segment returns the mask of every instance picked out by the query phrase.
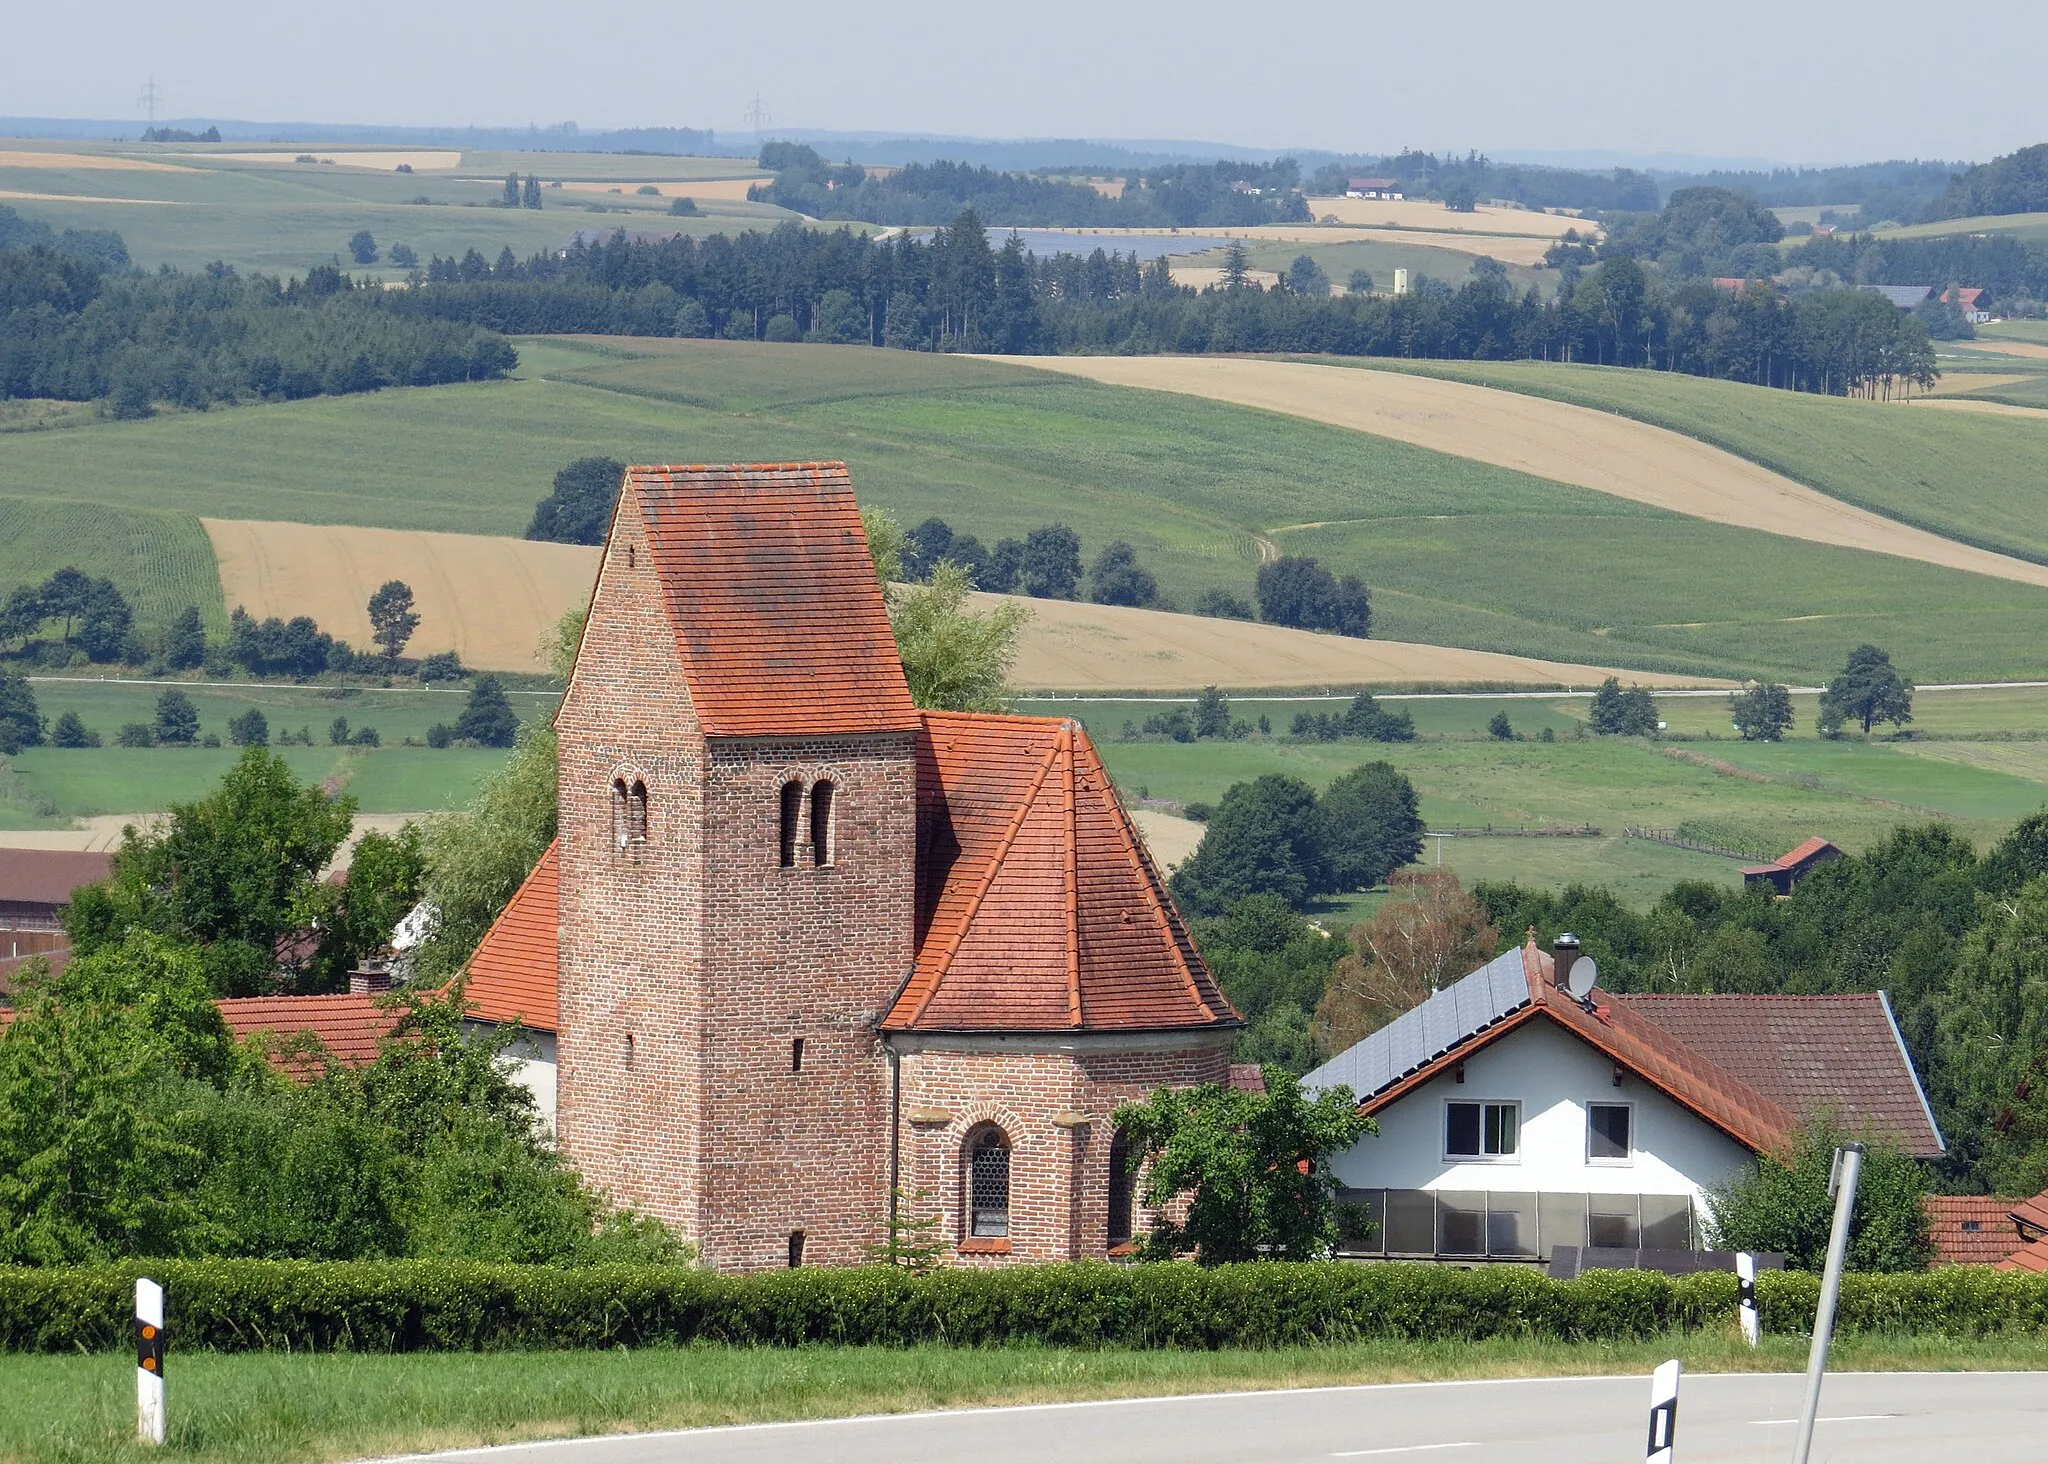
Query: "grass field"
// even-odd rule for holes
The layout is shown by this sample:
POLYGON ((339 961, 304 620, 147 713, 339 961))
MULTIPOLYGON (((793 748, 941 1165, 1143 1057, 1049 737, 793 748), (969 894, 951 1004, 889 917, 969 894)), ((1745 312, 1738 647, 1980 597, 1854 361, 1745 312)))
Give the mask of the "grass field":
MULTIPOLYGON (((55 569, 71 564, 91 576, 112 578, 130 600, 140 628, 161 628, 183 609, 195 605, 215 633, 225 633, 226 619, 213 550, 197 517, 189 513, 153 510, 142 505, 115 507, 60 498, 0 497, 0 595, 20 584, 42 581, 55 569)), ((10 442, 0 438, 0 458, 6 457, 10 442)))
POLYGON ((348 264, 347 241, 357 229, 368 228, 383 248, 406 242, 421 255, 457 255, 474 246, 491 259, 505 246, 521 257, 562 246, 577 229, 644 228, 695 234, 772 224, 794 215, 773 206, 706 196, 696 217, 667 217, 671 187, 659 198, 636 195, 638 182, 669 183, 710 175, 735 178, 756 172, 743 160, 637 158, 617 155, 479 153, 463 155, 457 169, 411 173, 293 162, 298 151, 343 160, 347 150, 284 148, 265 160, 230 156, 249 148, 122 149, 22 142, 0 145, 0 202, 61 228, 109 228, 121 233, 138 265, 195 269, 221 259, 240 269, 289 274, 336 259, 357 274, 399 279, 405 272, 385 261, 366 270, 348 264), (508 172, 621 188, 620 194, 544 188, 542 210, 492 208, 508 172))
POLYGON ((1834 497, 1965 543, 2048 564, 2048 482, 2038 467, 2048 449, 2048 421, 1895 409, 1885 404, 1824 397, 1663 372, 1544 363, 1374 362, 1344 363, 1401 370, 1533 394, 1629 416, 1712 443, 1834 497))
POLYGON ((1922 679, 1983 679, 2038 674, 2048 628, 2048 591, 1684 518, 1601 494, 1377 437, 1192 398, 1123 391, 1000 363, 843 347, 555 339, 521 341, 520 379, 14 434, 0 451, 0 493, 71 498, 82 481, 109 501, 224 517, 518 535, 562 462, 593 452, 639 461, 848 460, 858 491, 910 524, 934 513, 987 542, 1057 520, 1075 526, 1090 557, 1112 538, 1128 538, 1181 604, 1214 587, 1248 595, 1264 532, 1285 525, 1334 522, 1299 539, 1375 588, 1376 634, 1392 639, 1695 674, 1824 677, 1858 640, 1875 639, 1922 679))
MULTIPOLYGON (((96 1464, 164 1456, 199 1464, 300 1464, 541 1438, 1053 1401, 1468 1378, 1642 1374, 1674 1356, 1691 1372, 1786 1373, 1789 1387, 1804 1363, 1804 1338, 1770 1336, 1755 1350, 1720 1334, 1677 1334, 1628 1343, 1412 1342, 1213 1352, 821 1347, 785 1350, 703 1349, 524 1354, 298 1355, 267 1353, 174 1355, 166 1370, 171 1430, 164 1450, 148 1450, 133 1442, 134 1360, 125 1355, 1 1355, 0 1459, 13 1464, 96 1464)), ((1841 1337, 1830 1355, 1836 1371, 2011 1370, 2048 1364, 2048 1342, 2033 1336, 1962 1341, 1906 1336, 1841 1337)))
MULTIPOLYGON (((1477 253, 1388 239, 1324 245, 1310 244, 1263 244, 1249 252, 1252 267, 1284 273, 1295 258, 1305 253, 1313 258, 1336 287, 1343 288, 1353 270, 1364 269, 1372 275, 1376 291, 1392 291, 1396 269, 1409 270, 1411 283, 1423 275, 1459 286, 1468 278, 1477 253)), ((1517 263, 1507 265, 1509 282, 1518 296, 1533 287, 1545 295, 1555 294, 1558 273, 1517 263)), ((1213 252, 1193 258, 1196 264, 1220 263, 1220 255, 1213 252)), ((1475 241, 1473 248, 1484 253, 1484 241, 1475 241)))
POLYGON ((2033 242, 2048 240, 2048 213, 2037 212, 2021 214, 1977 216, 1944 220, 1883 230, 1878 237, 1907 239, 1940 237, 1957 234, 2005 234, 2033 242))

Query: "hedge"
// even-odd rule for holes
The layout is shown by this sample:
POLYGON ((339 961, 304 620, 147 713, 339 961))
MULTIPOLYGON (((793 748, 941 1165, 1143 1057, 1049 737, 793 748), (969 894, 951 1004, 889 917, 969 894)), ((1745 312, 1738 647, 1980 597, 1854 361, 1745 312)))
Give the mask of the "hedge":
MULTIPOLYGON (((1592 1272, 1561 1282, 1524 1268, 1458 1269, 1417 1264, 1259 1263, 1229 1266, 1077 1264, 916 1274, 884 1267, 794 1270, 733 1277, 684 1267, 604 1266, 577 1269, 423 1261, 339 1263, 223 1260, 128 1263, 88 1268, 0 1268, 0 1349, 15 1351, 107 1350, 128 1345, 134 1277, 149 1274, 167 1286, 171 1345, 185 1348, 396 1351, 675 1345, 948 1344, 1209 1349, 1391 1339, 1621 1340, 1734 1323, 1736 1278, 1719 1273, 1673 1278, 1646 1272, 1592 1272)), ((2048 1277, 1976 1267, 1845 1278, 1840 1329, 1966 1336, 2048 1327, 2048 1277)), ((1757 1285, 1765 1328, 1790 1334, 1810 1330, 1818 1279, 1805 1273, 1766 1273, 1757 1285)))

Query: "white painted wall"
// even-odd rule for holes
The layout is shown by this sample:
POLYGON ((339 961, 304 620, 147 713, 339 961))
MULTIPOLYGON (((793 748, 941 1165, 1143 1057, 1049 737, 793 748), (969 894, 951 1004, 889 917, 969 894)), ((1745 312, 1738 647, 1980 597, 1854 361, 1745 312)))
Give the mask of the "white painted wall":
POLYGON ((1613 1061, 1547 1020, 1538 1017, 1467 1060, 1462 1085, 1447 1070, 1376 1115, 1381 1130, 1332 1160, 1332 1171, 1346 1187, 1474 1191, 1689 1195, 1704 1209, 1704 1188, 1732 1176, 1752 1161, 1750 1152, 1633 1075, 1614 1087, 1613 1061), (1520 1153, 1513 1159, 1463 1162, 1444 1159, 1444 1104, 1448 1101, 1518 1100, 1522 1103, 1520 1153), (1633 1106, 1633 1155, 1627 1162, 1589 1162, 1587 1104, 1625 1102, 1633 1106))
MULTIPOLYGON (((556 1119, 557 1065, 557 1041, 555 1033, 529 1030, 506 1050, 505 1059, 510 1066, 509 1076, 529 1090, 549 1134, 553 1133, 556 1119)), ((464 1024, 468 1030, 488 1033, 496 1024, 471 1021, 464 1024)))

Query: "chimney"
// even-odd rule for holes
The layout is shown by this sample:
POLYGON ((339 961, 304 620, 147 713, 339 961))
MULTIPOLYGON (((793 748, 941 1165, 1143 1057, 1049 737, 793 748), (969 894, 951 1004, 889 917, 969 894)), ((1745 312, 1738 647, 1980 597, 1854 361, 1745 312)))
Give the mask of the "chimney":
POLYGON ((349 991, 351 995, 362 995, 386 992, 392 988, 392 974, 388 963, 366 961, 363 965, 349 971, 349 991))
POLYGON ((1581 944, 1578 938, 1573 934, 1566 932, 1558 935, 1553 944, 1554 971, 1553 980, 1556 987, 1561 990, 1566 989, 1569 972, 1579 955, 1581 944))

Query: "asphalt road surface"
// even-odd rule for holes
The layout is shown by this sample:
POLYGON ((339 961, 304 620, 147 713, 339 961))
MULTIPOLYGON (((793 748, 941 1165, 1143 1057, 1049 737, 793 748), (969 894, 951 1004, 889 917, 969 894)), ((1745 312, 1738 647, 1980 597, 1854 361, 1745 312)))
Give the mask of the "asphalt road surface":
MULTIPOLYGON (((808 1464, 1097 1464, 1323 1464, 1337 1459, 1412 1464, 1631 1464, 1645 1458, 1650 1388, 1647 1377, 1435 1383, 1247 1393, 899 1415, 644 1434, 456 1451, 421 1458, 515 1464, 757 1464, 800 1460, 808 1464)), ((1832 1374, 1825 1384, 1812 1457, 1814 1464, 2048 1464, 2048 1373, 1832 1374)), ((1804 1380, 1794 1375, 1694 1375, 1682 1385, 1676 1441, 1676 1464, 1788 1464, 1804 1380)))

